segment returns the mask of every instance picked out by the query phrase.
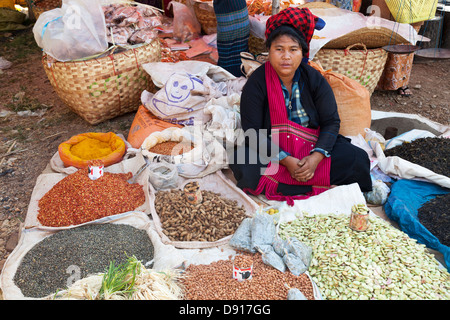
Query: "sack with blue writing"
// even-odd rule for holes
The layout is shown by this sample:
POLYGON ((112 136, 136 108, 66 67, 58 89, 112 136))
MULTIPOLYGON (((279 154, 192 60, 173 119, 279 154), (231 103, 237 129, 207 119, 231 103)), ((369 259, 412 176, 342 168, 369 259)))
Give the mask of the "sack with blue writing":
POLYGON ((209 94, 209 88, 205 86, 203 79, 198 76, 183 72, 174 72, 167 80, 163 88, 157 91, 154 95, 148 92, 143 93, 141 97, 145 107, 158 118, 171 123, 183 125, 194 125, 194 123, 206 123, 211 119, 211 115, 204 112, 204 108, 208 100, 209 94))

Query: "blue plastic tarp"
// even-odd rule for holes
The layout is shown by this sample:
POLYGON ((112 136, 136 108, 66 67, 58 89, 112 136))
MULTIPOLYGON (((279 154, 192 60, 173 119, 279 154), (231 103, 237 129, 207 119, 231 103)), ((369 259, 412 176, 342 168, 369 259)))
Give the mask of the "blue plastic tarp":
POLYGON ((436 250, 442 253, 448 270, 450 273, 450 247, 442 244, 432 233, 419 222, 418 211, 426 202, 440 195, 449 193, 450 189, 448 189, 432 183, 420 181, 402 179, 393 183, 391 187, 391 192, 384 206, 385 212, 388 218, 398 223, 401 230, 420 243, 425 245, 429 248, 436 250))

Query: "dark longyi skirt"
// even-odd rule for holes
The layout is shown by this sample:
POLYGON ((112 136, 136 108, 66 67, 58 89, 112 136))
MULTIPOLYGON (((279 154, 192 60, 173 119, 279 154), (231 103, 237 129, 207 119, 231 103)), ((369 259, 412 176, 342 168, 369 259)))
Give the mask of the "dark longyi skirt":
MULTIPOLYGON (((372 190, 372 182, 370 174, 370 161, 367 153, 362 149, 352 144, 349 139, 339 134, 331 154, 330 185, 348 185, 357 182, 362 192, 367 192, 372 190)), ((261 161, 260 157, 255 154, 255 150, 243 145, 245 152, 241 150, 234 152, 233 159, 230 159, 230 167, 237 182, 237 186, 242 189, 248 188, 255 190, 259 182, 261 175, 261 169, 267 166, 267 163, 261 161), (237 155, 245 154, 245 163, 239 163, 237 155), (257 163, 251 163, 250 159, 257 159, 257 163)), ((284 195, 295 195, 306 194, 312 190, 311 186, 291 185, 280 183, 277 190, 284 195)))

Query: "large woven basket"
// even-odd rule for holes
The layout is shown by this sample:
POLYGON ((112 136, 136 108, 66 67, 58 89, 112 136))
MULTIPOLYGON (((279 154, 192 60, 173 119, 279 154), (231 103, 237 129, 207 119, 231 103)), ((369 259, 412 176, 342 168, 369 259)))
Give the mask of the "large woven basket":
POLYGON ((351 32, 345 34, 326 43, 322 48, 333 49, 344 49, 353 44, 358 43, 363 43, 368 49, 379 48, 388 45, 394 45, 399 44, 408 43, 408 40, 404 38, 399 34, 391 30, 384 27, 379 27, 375 28, 369 27, 364 27, 351 32))
POLYGON ((396 21, 402 23, 407 23, 411 24, 416 22, 429 20, 435 17, 436 10, 437 8, 438 0, 410 0, 406 1, 402 0, 385 0, 386 4, 395 20, 396 21))
POLYGON ((31 3, 31 9, 34 16, 36 20, 38 19, 39 15, 46 11, 52 10, 58 8, 62 7, 62 0, 32 0, 31 3))
POLYGON ((92 59, 84 61, 77 61, 48 63, 48 58, 44 53, 43 62, 43 67, 54 89, 63 102, 74 112, 91 124, 96 124, 123 114, 137 110, 141 103, 141 94, 143 90, 155 92, 155 87, 150 77, 142 67, 145 63, 161 61, 161 48, 159 40, 155 39, 152 43, 97 59, 92 59))
POLYGON ((217 33, 217 22, 213 6, 212 1, 206 2, 201 2, 195 1, 193 4, 193 8, 197 19, 201 26, 203 33, 208 34, 212 34, 217 33))
POLYGON ((356 80, 361 84, 366 87, 371 95, 375 89, 384 69, 388 53, 383 48, 371 49, 367 49, 364 44, 354 44, 344 49, 329 49, 321 48, 316 54, 313 59, 314 62, 319 62, 322 66, 324 70, 330 70, 344 75, 352 79, 356 80), (361 49, 352 49, 357 46, 363 47, 361 49))

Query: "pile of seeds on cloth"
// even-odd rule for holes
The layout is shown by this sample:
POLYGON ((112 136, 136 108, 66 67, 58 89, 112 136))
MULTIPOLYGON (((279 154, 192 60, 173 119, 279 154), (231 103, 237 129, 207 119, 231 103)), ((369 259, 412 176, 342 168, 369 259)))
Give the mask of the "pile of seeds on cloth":
POLYGON ((135 183, 131 184, 126 181, 132 177, 132 173, 115 173, 105 172, 103 176, 95 180, 91 180, 88 175, 88 168, 80 169, 74 173, 67 176, 54 185, 39 201, 39 212, 37 217, 40 223, 45 226, 58 227, 80 224, 98 219, 103 217, 135 210, 137 208, 145 203, 145 194, 142 185, 135 183))
POLYGON ((443 195, 439 195, 432 199, 427 202, 418 209, 418 216, 420 223, 438 239, 441 244, 448 246, 450 246, 450 232, 449 234, 450 226, 450 193, 443 195))
POLYGON ((134 256, 144 264, 152 260, 154 253, 153 245, 146 231, 124 224, 109 224, 93 224, 62 230, 40 241, 26 253, 19 266, 14 277, 14 282, 20 289, 25 297, 40 298, 55 293, 59 290, 69 287, 72 283, 89 275, 104 272, 112 261, 117 265, 126 262, 128 257, 134 256))
POLYGON ((385 150, 384 153, 387 156, 397 156, 403 159, 426 168, 438 174, 450 177, 450 161, 449 157, 450 153, 450 138, 426 137, 428 138, 422 138, 416 139, 410 142, 405 142, 390 149, 385 150))
POLYGON ((233 267, 233 259, 216 261, 208 265, 189 265, 186 270, 185 277, 181 280, 185 290, 185 300, 286 300, 290 288, 298 288, 308 300, 315 300, 312 283, 307 274, 303 273, 297 277, 290 272, 282 272, 268 265, 262 261, 262 255, 258 253, 254 254, 245 252, 239 254, 253 261, 253 274, 251 279, 239 281, 232 277, 233 267))
POLYGON ((321 214, 312 216, 307 216, 280 225, 280 237, 287 237, 293 236, 311 246, 313 255, 310 267, 308 271, 319 288, 323 297, 327 299, 351 300, 376 299, 380 300, 397 299, 403 300, 418 299, 439 299, 446 300, 450 299, 450 273, 441 266, 433 255, 427 251, 426 247, 380 218, 369 217, 369 228, 364 232, 355 231, 349 228, 349 215, 321 214))

